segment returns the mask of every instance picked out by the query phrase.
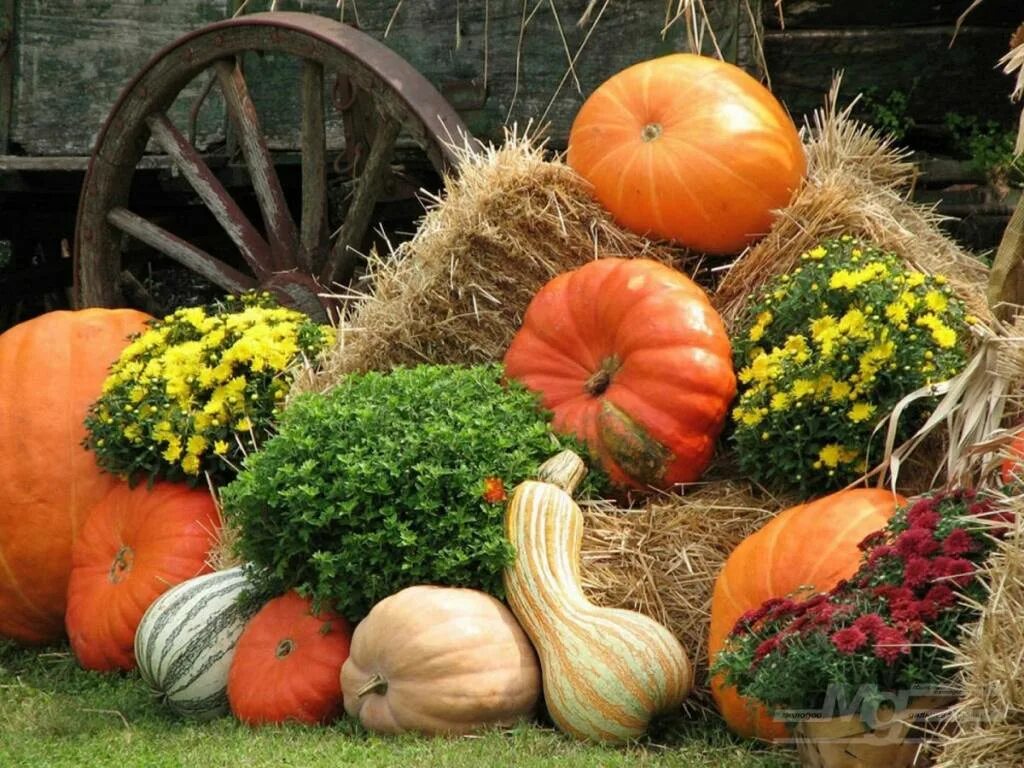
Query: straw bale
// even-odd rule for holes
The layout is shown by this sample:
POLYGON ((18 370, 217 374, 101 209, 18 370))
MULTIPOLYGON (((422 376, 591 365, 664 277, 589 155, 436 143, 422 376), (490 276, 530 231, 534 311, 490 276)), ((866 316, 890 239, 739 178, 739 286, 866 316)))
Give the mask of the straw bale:
POLYGON ((942 232, 939 227, 944 218, 932 208, 909 200, 917 173, 908 152, 894 146, 890 138, 850 117, 853 104, 841 111, 837 108, 838 80, 822 109, 818 110, 804 132, 808 166, 807 177, 787 207, 780 210, 771 231, 732 264, 713 295, 713 302, 731 329, 742 314, 748 296, 771 278, 794 269, 801 254, 826 238, 849 233, 898 254, 911 266, 927 273, 946 275, 955 293, 968 304, 969 311, 987 323, 992 316, 985 296, 989 269, 942 232))
POLYGON ((1016 513, 1015 531, 1001 543, 983 573, 989 595, 986 605, 980 606, 981 618, 965 635, 960 647, 955 650, 955 665, 959 667, 957 679, 961 700, 952 710, 949 727, 945 728, 941 752, 935 768, 1018 768, 1024 764, 1024 620, 1024 495, 1009 500, 1008 505, 1016 513))
POLYGON ((762 525, 781 507, 776 501, 754 491, 748 483, 729 480, 721 480, 685 487, 683 493, 662 495, 641 509, 620 509, 607 502, 583 502, 584 530, 580 570, 585 593, 596 604, 640 611, 668 627, 682 643, 696 669, 698 688, 706 686, 707 641, 713 585, 726 559, 739 542, 762 525))
POLYGON ((320 373, 309 370, 297 379, 292 392, 322 391, 347 373, 389 369, 399 365, 487 362, 501 360, 531 298, 551 277, 603 256, 645 257, 675 264, 682 254, 620 229, 591 195, 586 182, 560 159, 547 160, 543 144, 511 131, 503 145, 461 150, 457 176, 446 179, 446 192, 432 201, 414 237, 384 255, 370 254, 369 275, 372 293, 358 298, 349 318, 340 325, 337 345, 327 356, 320 373))

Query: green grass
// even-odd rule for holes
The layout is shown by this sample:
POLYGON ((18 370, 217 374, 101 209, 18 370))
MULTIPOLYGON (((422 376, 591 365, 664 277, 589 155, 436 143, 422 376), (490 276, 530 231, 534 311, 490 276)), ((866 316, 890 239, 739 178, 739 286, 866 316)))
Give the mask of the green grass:
POLYGON ((0 767, 88 768, 220 768, 279 766, 366 768, 378 766, 496 768, 500 766, 548 766, 592 768, 667 766, 742 768, 780 768, 793 765, 790 753, 765 749, 734 740, 718 723, 677 721, 660 723, 649 740, 626 748, 612 748, 573 741, 551 728, 533 724, 461 738, 375 737, 346 717, 330 727, 314 728, 295 726, 251 729, 228 717, 207 723, 185 722, 157 703, 136 674, 103 675, 80 670, 66 647, 26 651, 0 640, 0 767))

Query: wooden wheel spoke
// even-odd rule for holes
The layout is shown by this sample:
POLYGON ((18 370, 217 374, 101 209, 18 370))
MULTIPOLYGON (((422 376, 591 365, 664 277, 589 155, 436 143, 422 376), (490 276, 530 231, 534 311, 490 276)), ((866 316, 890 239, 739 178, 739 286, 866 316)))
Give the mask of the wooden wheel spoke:
POLYGON ((220 60, 215 65, 215 71, 223 93, 232 125, 237 132, 240 144, 264 220, 275 268, 281 270, 294 269, 298 242, 295 225, 289 212, 281 184, 273 163, 269 148, 265 140, 259 119, 240 68, 232 60, 220 60))
POLYGON ((336 280, 345 281, 350 277, 355 265, 356 251, 368 229, 375 204, 380 197, 390 171, 390 163, 401 127, 400 121, 387 117, 376 128, 366 161, 357 179, 357 185, 344 222, 331 251, 330 257, 322 273, 321 281, 325 286, 336 280))
POLYGON ((273 262, 269 247, 241 209, 210 169, 196 150, 169 120, 165 113, 148 116, 146 120, 153 138, 171 158, 203 202, 237 246, 256 276, 262 279, 269 275, 273 262))
POLYGON ((157 250, 192 271, 229 292, 238 293, 258 287, 255 279, 246 275, 157 225, 122 207, 115 207, 107 215, 107 221, 115 227, 157 250))
POLYGON ((324 67, 318 63, 306 60, 303 67, 302 84, 302 103, 303 117, 301 129, 302 173, 302 208, 300 230, 301 241, 297 259, 299 268, 310 274, 323 263, 328 235, 327 228, 326 135, 324 108, 324 67))

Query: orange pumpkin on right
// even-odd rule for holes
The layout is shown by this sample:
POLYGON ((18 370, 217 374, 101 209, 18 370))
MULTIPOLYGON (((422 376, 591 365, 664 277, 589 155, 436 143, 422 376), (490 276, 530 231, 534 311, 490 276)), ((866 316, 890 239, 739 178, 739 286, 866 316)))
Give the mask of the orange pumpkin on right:
POLYGON ((690 248, 714 254, 734 254, 767 232, 773 222, 773 211, 786 205, 806 172, 806 161, 799 135, 791 118, 771 92, 739 67, 709 57, 680 53, 645 61, 621 71, 598 87, 582 106, 573 123, 568 141, 567 163, 592 184, 595 196, 622 227, 657 238, 673 240, 690 248))
MULTIPOLYGON (((862 553, 857 546, 865 537, 881 529, 905 499, 886 490, 861 488, 837 492, 819 499, 787 509, 742 541, 730 555, 717 579, 712 596, 708 659, 714 660, 732 629, 743 614, 759 607, 770 598, 784 598, 798 591, 827 591, 840 581, 853 575, 859 566, 862 553)), ((741 696, 717 675, 711 681, 712 693, 719 710, 731 730, 744 737, 773 741, 787 736, 786 725, 774 720, 763 706, 741 696)))

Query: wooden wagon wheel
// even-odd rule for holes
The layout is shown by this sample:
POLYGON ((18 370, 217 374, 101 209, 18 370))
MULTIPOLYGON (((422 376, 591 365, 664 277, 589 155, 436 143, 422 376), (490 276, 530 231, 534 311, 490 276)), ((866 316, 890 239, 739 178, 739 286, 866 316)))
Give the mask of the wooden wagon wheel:
POLYGON ((400 133, 413 138, 439 172, 453 162, 452 144, 469 136, 456 112, 423 76, 391 49, 353 28, 326 18, 300 13, 277 12, 256 14, 215 23, 186 35, 157 53, 123 92, 99 134, 83 186, 79 206, 74 249, 74 299, 77 306, 121 306, 122 238, 126 233, 229 293, 262 287, 309 313, 323 315, 325 289, 348 277, 353 249, 359 246, 370 226, 373 210, 388 174, 400 133), (301 61, 301 125, 302 205, 298 226, 291 213, 241 65, 244 53, 282 54, 301 61), (236 246, 240 257, 234 266, 128 208, 132 181, 150 140, 164 152, 236 246), (173 124, 167 112, 183 89, 206 72, 219 86, 259 208, 262 228, 250 219, 184 133, 173 124), (336 98, 339 87, 345 92, 342 105, 346 158, 354 173, 354 188, 341 226, 333 237, 328 223, 325 88, 336 98))

